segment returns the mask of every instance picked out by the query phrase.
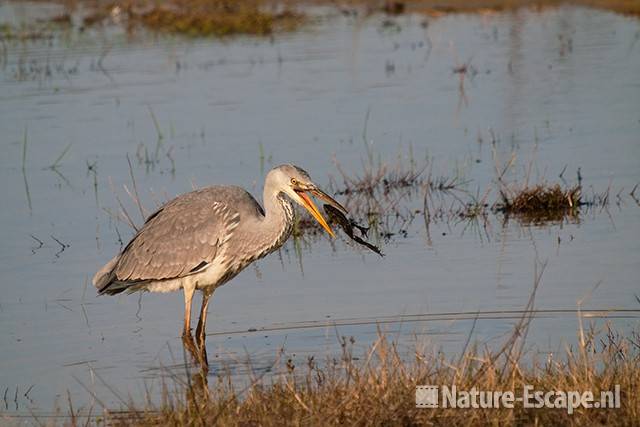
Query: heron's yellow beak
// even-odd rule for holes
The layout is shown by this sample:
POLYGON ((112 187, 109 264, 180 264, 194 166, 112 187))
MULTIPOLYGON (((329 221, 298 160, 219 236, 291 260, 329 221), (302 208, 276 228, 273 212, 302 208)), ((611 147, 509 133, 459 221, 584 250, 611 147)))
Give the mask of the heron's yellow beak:
POLYGON ((344 215, 348 215, 348 211, 338 202, 330 196, 317 188, 315 188, 309 191, 316 197, 324 201, 335 208, 342 212, 344 215))
POLYGON ((301 205, 302 204, 309 212, 320 224, 328 233, 330 236, 335 238, 335 235, 315 205, 310 197, 303 191, 296 191, 296 193, 302 201, 301 205))

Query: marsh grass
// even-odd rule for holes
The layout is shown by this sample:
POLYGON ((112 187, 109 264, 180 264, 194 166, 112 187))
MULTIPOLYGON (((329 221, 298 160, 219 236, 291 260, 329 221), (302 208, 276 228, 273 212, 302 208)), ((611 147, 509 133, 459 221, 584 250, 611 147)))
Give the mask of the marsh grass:
MULTIPOLYGON (((414 221, 421 217, 424 221, 429 242, 431 224, 441 224, 448 228, 463 223, 463 233, 468 229, 477 230, 481 238, 491 238, 492 222, 496 220, 504 225, 513 218, 523 225, 546 225, 565 221, 579 222, 582 215, 592 208, 607 209, 611 199, 611 185, 603 193, 592 189, 587 195, 583 190, 581 177, 574 183, 569 183, 561 176, 563 184, 548 181, 539 177, 533 184, 530 176, 534 166, 533 157, 524 167, 524 176, 515 172, 517 157, 515 153, 503 164, 494 153, 496 177, 481 193, 479 187, 475 193, 469 190, 472 180, 467 177, 470 172, 465 165, 457 165, 450 173, 434 174, 434 159, 427 157, 416 160, 411 149, 397 154, 395 161, 385 161, 368 147, 361 170, 348 173, 336 159, 337 176, 329 176, 328 192, 335 195, 348 210, 350 218, 366 230, 362 237, 378 247, 396 237, 407 237, 414 221)), ((295 251, 300 250, 325 234, 318 222, 302 209, 298 210, 292 233, 295 251)), ((131 160, 127 157, 132 187, 123 187, 143 219, 151 212, 143 206, 135 181, 131 160)), ((112 186, 112 191, 119 206, 119 213, 108 212, 113 217, 135 230, 139 228, 112 186)), ((140 146, 136 154, 139 164, 149 165, 149 155, 145 147, 140 146), (140 147, 145 148, 143 157, 140 147)), ((621 189, 615 196, 617 205, 622 204, 626 195, 621 189)), ((325 217, 335 230, 340 228, 327 213, 325 217)), ((627 194, 636 204, 635 188, 627 194)), ((169 149, 167 155, 175 171, 175 166, 169 149)), ((156 200, 156 209, 162 203, 156 200)), ((164 202, 171 197, 164 195, 164 202)))
POLYGON ((214 36, 221 37, 239 34, 262 36, 268 35, 281 31, 289 31, 295 29, 305 21, 305 15, 290 9, 285 2, 262 0, 237 1, 229 0, 172 0, 164 2, 129 0, 124 2, 112 3, 86 17, 84 21, 86 25, 95 25, 110 19, 124 20, 129 29, 139 25, 154 31, 192 36, 214 36))
POLYGON ((370 161, 364 164, 360 175, 347 173, 336 159, 335 164, 340 176, 343 185, 336 184, 336 180, 332 182, 333 191, 337 195, 346 195, 346 196, 363 194, 373 196, 380 194, 388 194, 393 191, 401 190, 417 186, 424 182, 424 173, 428 165, 426 162, 418 167, 413 159, 407 161, 402 159, 402 154, 400 154, 395 165, 380 161, 370 161))
POLYGON ((295 2, 276 0, 170 0, 166 1, 148 0, 139 0, 80 2, 61 0, 50 0, 44 2, 63 5, 63 12, 20 25, 0 24, 0 42, 50 41, 63 30, 74 30, 83 31, 88 28, 108 26, 120 26, 130 33, 139 27, 145 28, 158 33, 167 33, 198 37, 214 36, 221 37, 236 35, 270 36, 275 33, 295 30, 305 23, 308 19, 306 14, 291 7, 295 2))
POLYGON ((500 192, 501 200, 496 203, 495 209, 507 215, 516 215, 526 222, 541 223, 552 221, 559 221, 567 217, 576 217, 579 213, 579 209, 584 203, 582 199, 582 189, 580 185, 576 185, 564 187, 557 183, 553 184, 540 183, 532 186, 528 186, 508 194, 503 191, 500 192))
MULTIPOLYGON (((418 212, 411 205, 414 198, 420 191, 423 185, 427 185, 427 171, 429 164, 428 158, 422 161, 416 161, 411 150, 406 153, 399 153, 395 162, 388 162, 376 157, 374 152, 367 145, 367 157, 362 163, 361 172, 348 173, 337 160, 333 160, 339 177, 331 176, 327 190, 337 196, 349 212, 351 219, 369 230, 366 236, 376 244, 398 234, 404 235, 418 212)), ((294 227, 294 236, 298 237, 322 235, 322 229, 317 222, 304 212, 300 212, 299 218, 294 227)), ((447 185, 452 185, 453 181, 446 179, 447 185)), ((363 134, 366 139, 366 129, 363 134)))
MULTIPOLYGON (((566 344, 560 353, 541 352, 526 346, 526 338, 535 314, 534 301, 546 264, 536 261, 532 293, 520 317, 516 319, 511 333, 491 345, 472 342, 475 320, 459 355, 445 355, 437 348, 423 343, 411 348, 401 345, 379 329, 377 339, 363 351, 358 348, 355 339, 335 333, 341 350, 321 361, 309 355, 305 363, 298 365, 280 349, 272 370, 256 373, 247 360, 249 377, 243 385, 232 378, 228 370, 220 369, 213 377, 216 384, 208 385, 209 372, 206 368, 193 370, 193 365, 185 365, 186 377, 175 375, 163 385, 161 402, 157 403, 149 396, 140 404, 117 395, 123 406, 119 408, 102 407, 101 424, 117 426, 184 425, 276 426, 285 425, 333 426, 342 425, 528 425, 633 425, 640 419, 640 334, 633 327, 626 336, 621 334, 607 324, 586 323, 578 305, 575 344, 566 344), (594 395, 620 387, 620 407, 608 409, 577 408, 572 415, 564 409, 526 408, 516 403, 514 409, 501 408, 459 409, 445 408, 427 409, 415 407, 415 391, 416 385, 454 385, 460 390, 512 391, 520 397, 525 384, 543 391, 592 391, 594 395)), ((81 419, 80 412, 74 414, 72 425, 81 419)))
POLYGON ((22 154, 21 171, 23 178, 28 207, 30 212, 32 212, 33 208, 31 196, 27 176, 27 170, 26 166, 27 160, 28 131, 28 126, 25 126, 23 138, 22 149, 22 154))
MULTIPOLYGON (((434 160, 429 157, 416 161, 410 149, 408 153, 399 153, 395 161, 384 161, 368 148, 360 171, 348 172, 335 160, 338 177, 330 177, 328 190, 338 197, 356 222, 371 229, 370 237, 379 243, 395 236, 407 236, 409 227, 418 216, 423 216, 427 230, 431 223, 456 224, 464 221, 466 229, 471 227, 485 230, 487 235, 492 219, 501 218, 505 222, 512 218, 523 224, 543 225, 565 221, 578 222, 582 213, 591 208, 600 207, 606 209, 610 201, 610 185, 603 193, 592 190, 590 195, 584 194, 580 174, 576 183, 570 183, 563 179, 563 183, 550 182, 542 176, 532 183, 531 172, 535 167, 534 155, 523 167, 524 174, 516 173, 517 157, 515 151, 506 162, 501 162, 494 151, 495 179, 482 191, 471 192, 469 188, 472 181, 465 176, 470 172, 460 165, 447 174, 434 174, 434 160)), ((294 228, 294 236, 298 237, 322 235, 322 230, 315 220, 301 211, 294 228)), ((623 197, 621 190, 616 196, 619 204, 623 197)), ((629 195, 634 196, 633 190, 629 195)))
POLYGON ((487 14, 524 8, 530 8, 539 9, 569 5, 598 8, 608 10, 627 15, 640 15, 640 4, 633 0, 536 0, 532 1, 522 0, 408 0, 373 2, 369 0, 349 0, 341 3, 353 5, 365 5, 369 10, 380 11, 392 15, 407 13, 421 13, 435 18, 457 13, 478 13, 487 14))
MULTIPOLYGON (((575 222, 579 221, 580 215, 587 209, 600 207, 604 209, 608 208, 610 201, 611 183, 603 193, 593 190, 589 196, 584 194, 582 183, 582 175, 579 167, 576 174, 577 178, 575 182, 567 182, 564 177, 566 165, 559 176, 563 183, 549 181, 544 177, 540 177, 532 183, 532 172, 535 168, 535 154, 538 146, 534 147, 530 160, 523 166, 524 174, 515 174, 515 166, 517 162, 517 153, 512 152, 509 159, 501 164, 494 147, 493 154, 495 165, 495 176, 494 183, 498 198, 491 206, 491 212, 503 214, 506 221, 512 217, 525 224, 546 224, 568 220, 575 222), (511 180, 506 178, 512 176, 511 180)), ((617 200, 621 200, 620 192, 617 200)))
MULTIPOLYGON (((537 0, 532 2, 523 0, 508 1, 502 0, 446 0, 442 1, 424 0, 379 1, 363 0, 245 0, 241 1, 229 0, 138 0, 83 2, 60 0, 51 0, 47 3, 58 3, 64 6, 63 11, 26 27, 4 24, 0 24, 0 42, 52 40, 60 29, 76 29, 82 31, 91 27, 115 24, 124 27, 128 33, 140 26, 156 32, 199 37, 207 36, 222 37, 238 35, 270 36, 275 33, 296 30, 313 20, 310 6, 317 5, 326 6, 350 15, 368 16, 380 13, 388 15, 421 14, 433 18, 459 13, 490 14, 524 8, 539 10, 570 5, 608 10, 627 15, 640 16, 640 3, 634 0, 537 0)), ((456 73, 460 74, 462 84, 469 67, 457 67, 456 73)), ((398 31, 401 27, 395 21, 388 19, 383 21, 398 31)))

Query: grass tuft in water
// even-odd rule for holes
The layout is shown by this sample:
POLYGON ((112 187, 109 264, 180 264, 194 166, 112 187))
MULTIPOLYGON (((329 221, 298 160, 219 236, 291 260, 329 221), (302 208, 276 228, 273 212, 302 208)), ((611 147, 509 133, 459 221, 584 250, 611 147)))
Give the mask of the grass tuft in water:
POLYGON ((542 183, 533 186, 529 186, 522 188, 515 192, 507 193, 501 189, 500 194, 501 199, 496 205, 496 210, 508 215, 517 215, 528 222, 541 223, 541 222, 562 220, 565 216, 575 216, 578 212, 578 208, 583 204, 582 199, 582 190, 580 185, 568 186, 563 188, 560 184, 546 184, 542 183))
MULTIPOLYGON (((181 34, 189 36, 214 36, 221 37, 239 34, 263 36, 279 31, 289 31, 295 29, 306 20, 303 14, 288 9, 285 4, 260 0, 239 1, 223 0, 173 0, 148 4, 137 1, 131 1, 111 5, 107 8, 112 16, 116 12, 125 16, 129 24, 139 24, 154 31, 181 34)), ((103 12, 102 16, 107 17, 103 12)))

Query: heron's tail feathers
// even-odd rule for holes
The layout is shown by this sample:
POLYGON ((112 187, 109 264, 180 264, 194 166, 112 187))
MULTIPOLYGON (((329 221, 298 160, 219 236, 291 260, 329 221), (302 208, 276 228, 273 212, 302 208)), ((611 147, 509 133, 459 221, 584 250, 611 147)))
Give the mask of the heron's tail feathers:
POLYGON ((119 259, 119 255, 112 259, 93 276, 92 283, 97 289, 99 295, 107 294, 108 295, 115 295, 124 292, 131 293, 142 290, 145 290, 148 283, 148 281, 120 281, 118 280, 114 271, 119 259))
POLYGON ((108 294, 112 294, 110 291, 111 285, 115 284, 114 281, 116 279, 114 270, 119 258, 119 255, 113 258, 98 271, 94 276, 92 280, 93 285, 97 288, 99 294, 107 293, 108 294))

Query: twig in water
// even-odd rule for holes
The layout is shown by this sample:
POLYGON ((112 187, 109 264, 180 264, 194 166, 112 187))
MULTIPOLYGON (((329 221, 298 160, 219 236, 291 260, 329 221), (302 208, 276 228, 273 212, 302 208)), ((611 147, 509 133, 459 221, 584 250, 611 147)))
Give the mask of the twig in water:
POLYGON ((60 164, 62 160, 68 152, 70 149, 72 145, 72 143, 67 144, 67 145, 56 159, 47 169, 55 170, 60 164))
POLYGON ((629 193, 633 200, 640 206, 640 199, 639 201, 637 197, 636 199, 635 193, 636 189, 637 189, 639 184, 636 184, 633 188, 631 192, 629 193))
POLYGON ((96 64, 98 69, 99 70, 109 79, 112 84, 115 83, 115 80, 111 75, 105 68, 103 65, 103 62, 106 57, 110 51, 112 46, 108 45, 106 46, 105 46, 96 64))
POLYGON ((560 178, 564 181, 563 175, 566 170, 568 166, 568 164, 565 164, 560 174, 559 173, 559 178, 560 178))
POLYGON ((24 172, 26 167, 26 163, 27 149, 28 134, 27 127, 25 126, 23 142, 22 164, 22 171, 24 172))
MULTIPOLYGON (((132 197, 138 208, 141 215, 142 221, 144 222, 147 216, 148 216, 140 200, 140 199, 135 178, 131 161, 129 157, 128 152, 126 156, 128 164, 130 176, 132 180, 132 183, 135 197, 132 197)), ((126 187, 125 185, 125 190, 127 190, 126 187)))
POLYGON ((22 172, 25 188, 29 211, 32 212, 32 204, 29 187, 26 172, 26 166, 27 148, 28 134, 27 127, 25 126, 23 142, 22 165, 22 172))
POLYGON ((150 105, 148 105, 148 109, 153 122, 157 133, 158 141, 164 140, 164 136, 161 130, 160 126, 152 109, 150 105))
POLYGON ((70 245, 63 242, 56 238, 55 236, 51 235, 49 236, 62 247, 61 248, 55 255, 57 259, 58 257, 59 259, 60 254, 65 251, 66 248, 70 247, 70 245))
POLYGON ((109 177, 109 182, 112 192, 115 196, 120 208, 122 216, 118 215, 117 214, 116 219, 122 220, 124 217, 124 222, 127 222, 130 227, 136 232, 140 230, 135 224, 119 197, 116 193, 113 184, 111 177, 109 177))
POLYGON ((36 384, 32 384, 26 391, 24 394, 24 397, 28 399, 29 399, 28 395, 35 385, 36 384))
POLYGON ((39 245, 38 247, 31 248, 32 254, 35 254, 35 251, 43 247, 45 243, 33 235, 31 234, 30 233, 30 237, 36 241, 39 245))

